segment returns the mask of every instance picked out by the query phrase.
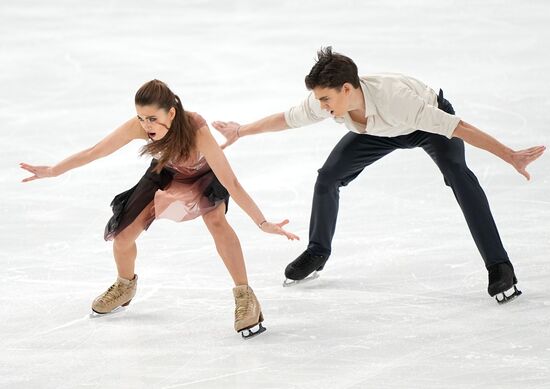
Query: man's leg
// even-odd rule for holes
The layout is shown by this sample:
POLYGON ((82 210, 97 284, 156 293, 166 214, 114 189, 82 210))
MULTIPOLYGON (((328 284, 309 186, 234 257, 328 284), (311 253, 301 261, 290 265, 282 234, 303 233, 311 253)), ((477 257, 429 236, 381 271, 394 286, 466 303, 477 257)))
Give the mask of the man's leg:
POLYGON ((440 135, 428 134, 422 147, 436 163, 443 174, 446 184, 451 187, 456 198, 462 210, 477 247, 485 263, 489 277, 487 290, 490 296, 495 296, 498 303, 504 303, 520 295, 521 291, 516 288, 517 279, 512 265, 504 248, 495 223, 493 219, 487 199, 476 177, 467 167, 464 156, 464 144, 462 140, 457 138, 448 139, 440 135))
POLYGON ((328 257, 331 252, 331 244, 335 231, 339 205, 339 187, 345 186, 359 175, 364 168, 393 151, 398 147, 395 139, 354 133, 350 132, 343 137, 333 149, 323 166, 318 171, 318 176, 315 184, 310 222, 308 251, 314 255, 322 255, 328 257))
MULTIPOLYGON (((333 149, 322 168, 318 170, 318 177, 315 185, 310 223, 309 242, 308 248, 285 268, 285 275, 288 280, 302 280, 315 271, 322 269, 331 252, 331 243, 334 235, 339 205, 339 188, 346 185, 359 175, 364 168, 399 147, 399 142, 394 138, 377 137, 350 132, 343 137, 333 149)), ((285 286, 294 283, 285 281, 285 286)))
POLYGON ((452 189, 456 199, 460 206, 474 240, 487 268, 492 265, 503 263, 510 263, 508 256, 504 248, 491 212, 487 198, 475 175, 466 165, 464 149, 464 142, 458 138, 449 139, 440 135, 424 133, 425 135, 421 146, 430 156, 443 174, 446 185, 452 189))

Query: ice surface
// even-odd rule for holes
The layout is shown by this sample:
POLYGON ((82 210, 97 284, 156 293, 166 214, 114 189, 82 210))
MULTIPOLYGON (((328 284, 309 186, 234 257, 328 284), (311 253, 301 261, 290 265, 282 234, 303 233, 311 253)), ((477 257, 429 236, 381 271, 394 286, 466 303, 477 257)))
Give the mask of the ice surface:
POLYGON ((549 143, 550 4, 544 1, 419 1, 185 1, 4 1, 0 2, 0 114, 3 137, 0 178, 2 190, 0 272, 0 388, 550 388, 550 222, 550 167, 547 154, 529 168, 533 178, 529 183, 496 156, 468 147, 468 162, 485 189, 504 242, 517 271, 523 296, 502 307, 486 294, 486 272, 456 202, 432 161, 420 150, 398 151, 372 166, 342 192, 341 211, 332 256, 318 281, 291 288, 282 288, 284 266, 305 248, 315 172, 345 130, 330 121, 294 131, 244 138, 226 151, 242 184, 271 219, 291 218, 289 229, 303 237, 298 243, 262 234, 232 201, 228 216, 244 246, 251 283, 263 305, 268 332, 246 342, 233 331, 232 283, 201 220, 180 224, 161 220, 139 239, 139 291, 131 306, 113 316, 89 318, 91 301, 115 279, 110 243, 102 242, 103 226, 110 216, 111 197, 133 185, 148 164, 137 156, 137 142, 105 159, 53 179, 20 184, 25 175, 17 163, 52 164, 91 145, 134 114, 133 95, 142 83, 155 77, 165 81, 181 96, 185 106, 211 120, 249 121, 286 109, 307 95, 303 82, 319 47, 327 44, 357 60, 361 73, 388 71, 407 73, 443 90, 462 118, 491 133, 514 149, 549 143))

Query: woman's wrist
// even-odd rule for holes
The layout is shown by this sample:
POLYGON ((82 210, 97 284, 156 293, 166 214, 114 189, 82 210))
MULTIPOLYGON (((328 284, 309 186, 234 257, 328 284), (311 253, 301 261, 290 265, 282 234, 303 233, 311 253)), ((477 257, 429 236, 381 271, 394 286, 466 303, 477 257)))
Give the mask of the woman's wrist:
POLYGON ((261 230, 263 226, 263 225, 267 223, 267 220, 264 219, 264 220, 259 223, 258 222, 258 226, 261 230))
POLYGON ((59 175, 59 173, 55 170, 55 166, 51 166, 53 167, 49 167, 48 170, 49 177, 55 177, 59 175))

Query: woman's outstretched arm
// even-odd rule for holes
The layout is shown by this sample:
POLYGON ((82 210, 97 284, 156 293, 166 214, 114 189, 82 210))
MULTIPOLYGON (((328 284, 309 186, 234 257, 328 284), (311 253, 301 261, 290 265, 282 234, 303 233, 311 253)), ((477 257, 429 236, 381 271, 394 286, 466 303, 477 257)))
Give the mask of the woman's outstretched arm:
POLYGON ((52 166, 42 166, 32 165, 25 163, 20 163, 21 168, 28 171, 33 175, 22 180, 22 182, 26 182, 41 178, 52 177, 58 176, 70 170, 87 164, 97 159, 107 156, 135 139, 148 139, 137 118, 132 118, 108 135, 98 143, 92 147, 81 151, 70 156, 58 163, 52 166))
POLYGON ((285 231, 282 227, 290 222, 287 219, 279 223, 273 223, 266 220, 263 214, 254 201, 240 184, 222 150, 210 132, 208 126, 204 126, 198 130, 197 137, 197 147, 200 153, 203 155, 216 176, 224 187, 228 190, 231 196, 240 208, 244 210, 247 214, 262 231, 286 236, 289 240, 299 239, 299 237, 289 232, 285 231))

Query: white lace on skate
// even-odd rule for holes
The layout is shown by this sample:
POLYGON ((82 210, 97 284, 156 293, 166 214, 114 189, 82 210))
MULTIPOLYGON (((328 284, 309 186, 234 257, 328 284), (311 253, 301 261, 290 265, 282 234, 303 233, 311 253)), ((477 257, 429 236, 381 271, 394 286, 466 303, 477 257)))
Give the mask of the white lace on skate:
POLYGON ((131 303, 131 299, 125 302, 123 300, 122 303, 118 301, 131 287, 127 286, 122 283, 117 281, 108 288, 96 301, 105 307, 106 306, 108 307, 114 304, 117 305, 109 311, 105 312, 101 312, 97 310, 92 305, 92 312, 90 315, 91 318, 113 314, 122 310, 131 303))
POLYGON ((318 271, 314 271, 309 275, 305 278, 301 280, 297 280, 285 279, 283 283, 283 287, 288 287, 293 286, 299 284, 306 283, 316 279, 319 278, 319 273, 318 271))
POLYGON ((496 301, 500 304, 504 304, 509 302, 513 300, 522 294, 521 290, 520 292, 517 288, 515 284, 514 286, 506 291, 499 293, 495 295, 496 301))
POLYGON ((116 282, 108 288, 108 289, 100 299, 100 301, 106 304, 113 302, 120 298, 123 295, 124 291, 124 286, 117 282, 116 282))
POLYGON ((250 304, 239 304, 238 300, 236 300, 235 315, 235 317, 236 321, 240 321, 244 319, 248 312, 248 305, 250 304))

